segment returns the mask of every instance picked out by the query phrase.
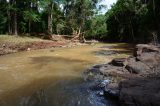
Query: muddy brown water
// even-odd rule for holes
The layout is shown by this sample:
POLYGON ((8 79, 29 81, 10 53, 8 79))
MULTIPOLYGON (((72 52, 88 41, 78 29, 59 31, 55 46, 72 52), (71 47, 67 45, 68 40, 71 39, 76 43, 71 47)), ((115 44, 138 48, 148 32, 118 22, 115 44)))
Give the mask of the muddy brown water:
POLYGON ((90 92, 88 88, 89 84, 85 82, 84 78, 83 78, 82 74, 85 70, 93 65, 102 63, 107 62, 116 57, 128 57, 132 51, 125 45, 129 44, 97 44, 95 45, 81 46, 77 47, 67 48, 59 48, 40 50, 33 51, 23 52, 2 56, 0 58, 0 106, 105 106, 109 105, 109 101, 102 99, 104 98, 97 97, 91 92, 90 92))

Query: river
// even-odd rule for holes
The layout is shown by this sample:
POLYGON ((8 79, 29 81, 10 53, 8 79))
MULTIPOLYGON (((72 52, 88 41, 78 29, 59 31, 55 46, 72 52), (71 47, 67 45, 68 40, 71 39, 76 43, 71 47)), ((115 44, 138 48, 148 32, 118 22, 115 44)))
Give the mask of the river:
POLYGON ((101 97, 97 97, 94 93, 89 90, 89 86, 83 78, 82 74, 85 70, 93 65, 108 62, 112 59, 116 57, 128 57, 132 50, 128 48, 127 44, 94 44, 96 45, 91 45, 75 47, 67 48, 56 48, 48 49, 23 52, 16 53, 3 56, 0 57, 0 106, 110 106, 110 102, 101 97))

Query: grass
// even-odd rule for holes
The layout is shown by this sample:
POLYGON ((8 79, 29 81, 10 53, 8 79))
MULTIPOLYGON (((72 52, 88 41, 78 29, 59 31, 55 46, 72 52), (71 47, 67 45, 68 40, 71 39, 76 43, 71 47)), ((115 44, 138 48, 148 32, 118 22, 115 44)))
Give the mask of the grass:
POLYGON ((20 43, 31 42, 38 41, 42 41, 44 40, 36 37, 26 36, 18 36, 4 35, 0 35, 0 42, 7 42, 20 43))

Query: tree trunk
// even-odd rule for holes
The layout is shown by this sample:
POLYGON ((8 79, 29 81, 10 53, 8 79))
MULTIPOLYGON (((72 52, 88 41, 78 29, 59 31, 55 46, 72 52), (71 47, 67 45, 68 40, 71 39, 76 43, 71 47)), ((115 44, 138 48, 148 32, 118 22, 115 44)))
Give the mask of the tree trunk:
POLYGON ((11 25, 11 15, 10 10, 7 10, 8 20, 8 34, 11 35, 12 34, 11 25))
POLYGON ((155 0, 153 0, 153 8, 154 18, 156 14, 155 11, 155 7, 156 9, 155 4, 155 0))
POLYGON ((52 35, 53 30, 52 27, 53 16, 52 12, 53 8, 53 4, 52 2, 49 6, 48 21, 48 34, 51 35, 52 35))
MULTIPOLYGON (((18 34, 17 31, 17 11, 15 10, 10 11, 12 12, 11 15, 11 23, 12 35, 17 35, 18 34)), ((16 0, 11 0, 10 2, 12 6, 14 4, 16 7, 16 0)))
POLYGON ((13 35, 18 35, 17 30, 17 12, 15 10, 14 15, 14 28, 13 32, 14 30, 13 35))
POLYGON ((29 19, 28 24, 28 31, 30 35, 31 32, 31 21, 29 19))
POLYGON ((134 31, 131 19, 130 17, 130 28, 133 41, 135 41, 134 31))
MULTIPOLYGON (((7 9, 7 13, 8 23, 8 34, 11 35, 12 34, 11 21, 11 13, 10 9, 7 9)), ((10 7, 10 0, 8 0, 8 7, 10 7)))

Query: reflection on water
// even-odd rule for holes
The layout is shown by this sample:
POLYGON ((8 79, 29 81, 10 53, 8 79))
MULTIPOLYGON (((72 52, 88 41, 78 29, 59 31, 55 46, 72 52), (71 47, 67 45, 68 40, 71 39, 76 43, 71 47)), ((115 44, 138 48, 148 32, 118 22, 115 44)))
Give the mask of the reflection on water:
MULTIPOLYGON (((103 51, 109 51, 114 50, 114 52, 119 51, 124 51, 127 49, 120 47, 122 48, 113 48, 118 46, 115 44, 98 44, 93 46, 86 46, 70 48, 51 49, 45 50, 41 50, 26 52, 24 52, 3 56, 0 57, 0 106, 59 106, 102 106, 108 104, 113 104, 110 106, 114 106, 114 104, 110 103, 102 97, 97 97, 95 92, 89 90, 89 86, 93 83, 85 82, 82 76, 83 71, 87 68, 94 64, 105 62, 110 60, 115 57, 125 57, 129 55, 124 52, 112 55, 98 55, 94 54, 103 51)), ((122 45, 121 43, 117 45, 122 45)))

